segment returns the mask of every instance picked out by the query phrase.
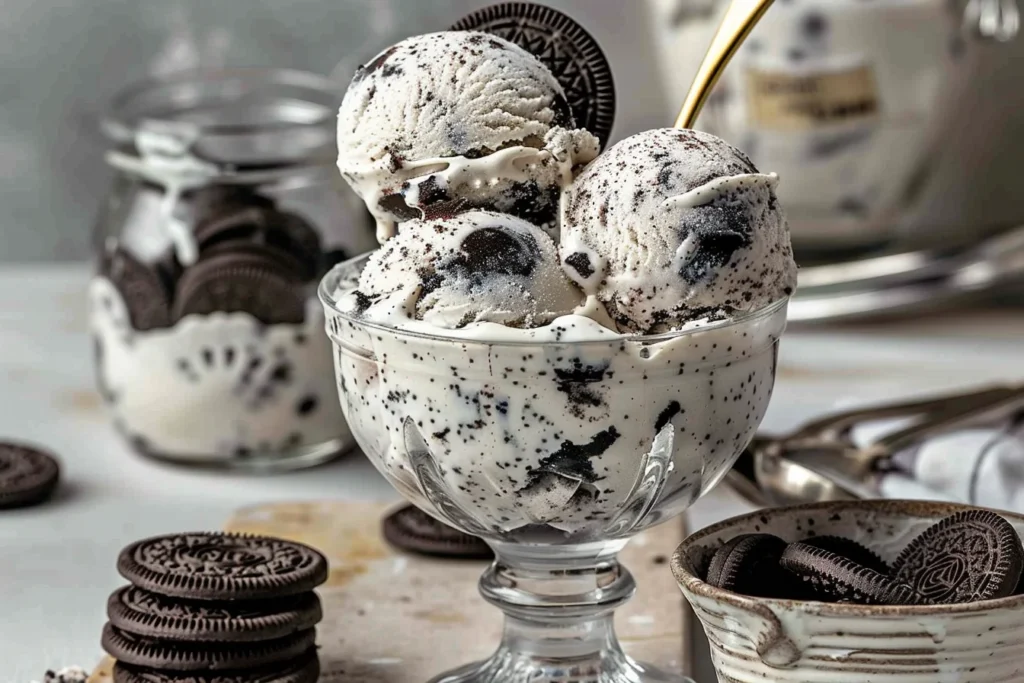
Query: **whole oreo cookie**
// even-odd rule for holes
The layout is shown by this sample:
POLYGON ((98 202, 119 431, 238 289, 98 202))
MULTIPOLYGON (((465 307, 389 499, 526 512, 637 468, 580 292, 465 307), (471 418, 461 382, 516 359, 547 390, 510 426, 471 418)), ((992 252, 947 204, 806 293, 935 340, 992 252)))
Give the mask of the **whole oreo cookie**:
POLYGON ((492 550, 482 539, 462 532, 439 521, 412 505, 406 505, 387 516, 383 521, 382 528, 385 539, 392 545, 401 550, 432 556, 460 559, 489 559, 494 556, 492 550))
POLYGON ((316 683, 319 677, 320 665, 314 649, 296 660, 280 665, 276 665, 231 672, 181 672, 161 671, 119 662, 113 668, 113 683, 316 683))
POLYGON ((925 600, 909 585, 896 577, 891 577, 859 564, 839 554, 801 542, 789 544, 783 553, 780 562, 783 567, 795 575, 811 589, 817 599, 873 605, 908 605, 921 604, 925 600))
POLYGON ((108 600, 107 614, 113 626, 138 635, 156 639, 199 642, 236 642, 270 640, 283 637, 314 627, 323 616, 319 598, 312 592, 283 598, 250 602, 243 601, 221 602, 193 602, 170 598, 132 586, 126 586, 113 593, 108 600))
POLYGON ((891 570, 889 566, 874 552, 856 541, 838 536, 826 535, 804 539, 801 543, 840 555, 860 565, 871 569, 882 574, 889 574, 891 570))
POLYGON ((480 31, 501 37, 521 47, 544 63, 562 86, 577 127, 583 127, 600 139, 603 148, 608 141, 615 117, 615 92, 611 69, 608 61, 597 42, 582 26, 566 15, 549 7, 525 2, 507 2, 484 8, 466 16, 453 25, 451 30, 480 31))
POLYGON ((53 456, 39 449, 19 444, 0 442, 0 508, 25 507, 39 503, 48 498, 55 489, 59 479, 59 464, 53 456))
POLYGON ((194 314, 206 315, 217 312, 245 312, 265 324, 289 323, 296 324, 303 322, 305 315, 305 295, 293 273, 270 254, 258 254, 227 251, 203 259, 185 271, 178 283, 173 314, 175 320, 194 314))
POLYGON ((328 563, 322 554, 306 545, 275 538, 234 534, 199 532, 154 537, 133 543, 121 551, 117 564, 119 573, 137 587, 167 596, 197 600, 257 600, 294 595, 311 590, 327 579, 328 563))
POLYGON ((104 650, 119 661, 138 666, 170 671, 228 671, 286 663, 294 660, 315 646, 315 630, 309 629, 280 639, 250 643, 187 643, 162 641, 145 638, 120 630, 108 623, 102 633, 101 644, 104 650))
POLYGON ((1012 524, 996 513, 985 510, 969 510, 954 514, 936 523, 915 539, 900 555, 894 564, 897 577, 914 587, 928 602, 936 604, 962 603, 1004 597, 1014 593, 1024 568, 1024 553, 1020 538, 1012 524))
POLYGON ((707 583, 716 587, 751 596, 789 598, 799 597, 793 593, 801 587, 792 577, 780 567, 780 558, 788 543, 771 534, 745 534, 732 539, 717 550, 711 559, 706 578, 707 583))
POLYGON ((112 282, 125 302, 132 327, 139 331, 143 331, 170 326, 171 321, 170 316, 170 302, 164 279, 157 269, 141 262, 124 249, 118 246, 104 256, 100 268, 100 273, 112 282))

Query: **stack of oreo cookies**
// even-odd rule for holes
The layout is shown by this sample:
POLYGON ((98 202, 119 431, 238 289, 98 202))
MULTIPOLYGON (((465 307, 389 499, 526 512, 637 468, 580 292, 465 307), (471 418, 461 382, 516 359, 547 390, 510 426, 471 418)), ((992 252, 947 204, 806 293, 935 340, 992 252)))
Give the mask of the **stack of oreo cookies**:
POLYGON ((325 557, 308 546, 275 538, 216 533, 189 533, 150 538, 125 547, 118 559, 118 572, 132 583, 111 594, 101 645, 117 662, 114 668, 114 683, 316 683, 320 669, 315 644, 315 627, 322 617, 321 604, 313 589, 327 579, 328 567, 325 557))
POLYGON ((188 199, 192 220, 192 230, 198 250, 198 260, 185 268, 172 250, 154 263, 143 262, 121 246, 113 246, 100 263, 101 273, 113 282, 125 301, 133 329, 141 331, 169 327, 188 315, 221 312, 246 312, 264 324, 301 323, 304 319, 309 287, 330 267, 345 256, 340 252, 323 252, 318 231, 301 216, 281 210, 273 200, 246 187, 224 185, 198 189, 188 199))
POLYGON ((1024 591, 1024 547, 1013 525, 998 514, 985 510, 968 510, 942 519, 911 542, 890 564, 872 550, 850 539, 833 536, 816 536, 790 543, 774 535, 762 533, 740 535, 725 543, 712 554, 704 579, 711 585, 751 596, 875 605, 929 605, 963 603, 1000 598, 1024 591))

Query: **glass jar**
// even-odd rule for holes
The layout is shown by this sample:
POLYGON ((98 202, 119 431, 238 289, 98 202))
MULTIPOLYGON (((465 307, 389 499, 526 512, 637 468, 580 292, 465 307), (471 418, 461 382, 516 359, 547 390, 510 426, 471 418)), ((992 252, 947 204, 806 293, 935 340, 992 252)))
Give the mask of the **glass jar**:
POLYGON ((115 171, 114 183, 95 227, 97 270, 89 290, 90 324, 95 342, 97 381, 117 428, 136 451, 156 458, 191 464, 260 469, 282 469, 312 466, 341 454, 354 443, 336 402, 331 353, 315 291, 320 276, 336 263, 374 247, 372 221, 357 199, 344 187, 334 166, 334 125, 340 88, 325 78, 302 72, 243 69, 187 72, 131 86, 115 97, 103 125, 113 144, 106 158, 115 171))

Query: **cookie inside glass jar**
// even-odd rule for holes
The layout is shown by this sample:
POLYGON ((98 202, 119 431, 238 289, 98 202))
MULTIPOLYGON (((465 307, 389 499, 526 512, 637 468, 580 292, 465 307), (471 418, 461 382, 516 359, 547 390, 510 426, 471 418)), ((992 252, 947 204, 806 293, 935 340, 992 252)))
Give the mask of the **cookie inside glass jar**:
POLYGON ((331 144, 336 95, 312 77, 293 84, 286 73, 255 71, 242 74, 181 74, 126 90, 111 112, 122 134, 108 158, 119 174, 97 226, 98 266, 89 290, 90 322, 96 349, 97 377, 117 428, 135 450, 149 456, 194 464, 260 468, 290 468, 319 463, 348 450, 353 440, 336 401, 331 352, 324 331, 324 314, 315 297, 316 282, 329 267, 372 242, 372 229, 365 213, 351 213, 332 176, 331 154, 313 144, 296 158, 295 147, 320 138, 331 144), (174 93, 187 85, 211 100, 182 105, 174 93), (292 110, 274 103, 300 95, 309 110, 291 121, 292 110), (221 101, 231 87, 247 93, 244 106, 221 101), (171 120, 171 125, 153 128, 148 121, 150 109, 171 120), (169 137, 166 143, 154 144, 154 130, 169 137), (193 112, 203 106, 201 123, 193 123, 193 112), (247 126, 232 126, 236 117, 246 118, 247 126), (222 78, 220 91, 209 84, 222 78))

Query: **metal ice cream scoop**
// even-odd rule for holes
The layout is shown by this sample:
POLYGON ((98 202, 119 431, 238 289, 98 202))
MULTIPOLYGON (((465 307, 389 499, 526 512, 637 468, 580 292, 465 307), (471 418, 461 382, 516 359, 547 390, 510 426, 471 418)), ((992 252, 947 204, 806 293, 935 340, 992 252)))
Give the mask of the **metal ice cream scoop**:
POLYGON ((881 479, 890 469, 890 461, 895 454, 947 432, 974 425, 998 422, 1024 409, 1024 385, 1005 385, 962 393, 848 411, 812 421, 787 436, 776 438, 758 437, 739 459, 727 479, 738 493, 756 505, 782 505, 795 503, 879 497, 881 479), (855 444, 851 434, 856 426, 874 421, 899 418, 908 420, 909 424, 863 446, 855 444))

